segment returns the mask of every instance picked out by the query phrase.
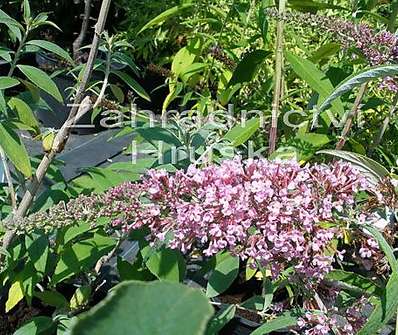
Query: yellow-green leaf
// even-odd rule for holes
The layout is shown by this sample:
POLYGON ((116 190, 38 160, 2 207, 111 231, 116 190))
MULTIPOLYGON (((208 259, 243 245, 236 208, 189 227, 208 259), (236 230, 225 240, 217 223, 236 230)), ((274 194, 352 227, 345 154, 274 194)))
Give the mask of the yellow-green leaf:
POLYGON ((15 110, 18 115, 20 121, 24 124, 35 129, 36 133, 40 133, 39 124, 32 110, 28 104, 24 101, 23 100, 16 97, 12 97, 9 101, 8 104, 11 109, 15 110))
POLYGON ((24 297, 23 290, 21 283, 18 280, 11 285, 8 296, 8 300, 7 300, 5 308, 6 312, 7 313, 19 303, 23 298, 24 297))
POLYGON ((0 124, 0 145, 3 149, 5 151, 6 155, 14 165, 16 169, 23 173, 27 177, 31 177, 32 173, 32 170, 28 154, 24 145, 17 134, 4 122, 0 124))
POLYGON ((9 77, 1 76, 0 77, 0 88, 1 90, 13 87, 19 84, 20 83, 17 79, 9 77))

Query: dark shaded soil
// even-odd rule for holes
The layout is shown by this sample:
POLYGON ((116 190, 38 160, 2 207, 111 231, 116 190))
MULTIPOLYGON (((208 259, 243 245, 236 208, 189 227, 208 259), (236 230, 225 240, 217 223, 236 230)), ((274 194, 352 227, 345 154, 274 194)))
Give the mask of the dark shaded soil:
POLYGON ((9 314, 3 313, 0 314, 0 335, 11 335, 20 327, 25 323, 30 320, 35 316, 42 315, 42 311, 39 308, 26 306, 28 305, 21 303, 15 307, 9 314))

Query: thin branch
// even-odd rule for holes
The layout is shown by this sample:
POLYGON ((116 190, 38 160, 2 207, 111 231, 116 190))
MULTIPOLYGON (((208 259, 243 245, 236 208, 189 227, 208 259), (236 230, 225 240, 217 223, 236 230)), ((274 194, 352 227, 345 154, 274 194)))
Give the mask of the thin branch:
POLYGON ((86 37, 87 32, 89 23, 91 8, 91 0, 85 0, 85 5, 83 19, 80 33, 73 43, 73 56, 76 62, 79 57, 79 50, 81 47, 86 37))
POLYGON ((100 258, 97 262, 94 269, 98 276, 99 275, 101 270, 102 266, 108 262, 113 258, 120 246, 123 241, 123 239, 121 238, 119 238, 114 248, 106 255, 100 258))
POLYGON ((105 95, 106 90, 108 86, 111 67, 111 61, 112 55, 110 49, 107 54, 106 65, 104 80, 102 86, 101 90, 95 103, 93 107, 93 109, 97 108, 101 103, 105 95))
POLYGON ((275 67, 275 81, 274 94, 272 106, 272 114, 271 127, 269 137, 269 154, 271 154, 276 150, 277 134, 278 120, 280 104, 281 97, 282 83, 283 57, 283 39, 284 21, 283 19, 285 10, 286 0, 279 0, 279 18, 277 26, 276 54, 275 67))
POLYGON ((13 212, 17 209, 16 195, 9 166, 7 160, 7 158, 5 154, 4 150, 0 145, 0 155, 2 163, 4 168, 4 172, 6 179, 8 187, 8 189, 11 201, 13 212))
POLYGON ((361 103, 367 88, 367 83, 361 85, 360 89, 356 98, 352 109, 349 115, 348 116, 341 134, 341 137, 339 141, 336 146, 336 150, 341 150, 344 146, 346 142, 347 138, 348 135, 351 129, 353 122, 353 120, 357 115, 360 109, 361 103))
MULTIPOLYGON (((103 0, 98 20, 95 27, 95 31, 88 60, 85 69, 84 75, 76 94, 73 106, 67 119, 55 138, 52 149, 44 155, 29 186, 22 199, 15 214, 9 220, 18 220, 26 215, 41 184, 51 163, 56 155, 63 150, 67 142, 72 129, 71 125, 73 125, 76 121, 78 115, 82 115, 82 109, 86 109, 87 104, 81 104, 90 78, 93 70, 94 62, 96 58, 99 46, 101 33, 103 33, 110 6, 111 0, 103 0)), ((10 246, 16 234, 15 230, 8 230, 3 239, 3 248, 6 249, 10 246)))

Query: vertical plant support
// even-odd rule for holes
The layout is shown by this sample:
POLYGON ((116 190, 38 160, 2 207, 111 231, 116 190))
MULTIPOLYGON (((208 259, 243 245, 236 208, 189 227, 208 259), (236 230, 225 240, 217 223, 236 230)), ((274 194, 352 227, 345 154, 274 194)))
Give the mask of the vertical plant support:
POLYGON ((283 63, 283 41, 284 19, 285 10, 286 4, 286 0, 280 0, 279 4, 277 29, 276 46, 275 75, 274 84, 274 91, 272 107, 272 115, 270 132, 269 137, 269 154, 272 154, 276 149, 278 121, 282 89, 283 63))
MULTIPOLYGON (((52 148, 49 152, 45 154, 41 161, 31 182, 28 186, 26 191, 14 215, 13 214, 8 220, 17 222, 26 215, 32 203, 52 161, 59 152, 62 152, 67 142, 73 126, 79 117, 92 108, 92 104, 88 103, 88 98, 83 100, 84 95, 89 81, 91 77, 100 42, 100 38, 104 30, 111 2, 111 0, 103 0, 95 29, 94 35, 91 46, 89 57, 85 66, 83 77, 76 94, 74 101, 73 106, 67 119, 62 127, 58 132, 54 140, 52 148)), ((2 242, 2 246, 5 250, 10 246, 16 234, 15 227, 6 232, 2 242)))

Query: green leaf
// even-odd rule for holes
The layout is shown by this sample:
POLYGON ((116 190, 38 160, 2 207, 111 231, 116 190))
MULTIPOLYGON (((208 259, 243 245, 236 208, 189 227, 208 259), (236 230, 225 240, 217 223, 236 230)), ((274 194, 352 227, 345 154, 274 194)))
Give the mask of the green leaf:
POLYGON ((5 312, 7 313, 12 309, 24 298, 24 294, 22 284, 19 280, 16 280, 11 286, 8 293, 8 298, 5 305, 5 312))
POLYGON ((352 164, 360 171, 372 182, 375 184, 377 184, 390 174, 387 169, 377 162, 367 157, 360 154, 347 151, 339 150, 322 150, 317 152, 319 154, 325 154, 340 158, 346 160, 352 164))
POLYGON ((305 133, 303 134, 297 134, 294 138, 304 142, 305 142, 316 148, 320 148, 324 146, 329 143, 331 141, 330 137, 324 134, 310 133, 305 133))
POLYGON ((268 321, 251 333, 250 335, 262 335, 269 334, 272 332, 279 330, 285 329, 289 327, 295 326, 297 325, 298 317, 296 313, 290 312, 286 312, 272 320, 268 321))
POLYGON ((350 76, 339 84, 328 96, 322 103, 319 107, 317 111, 318 115, 328 107, 331 103, 335 103, 335 100, 347 92, 352 90, 352 89, 372 80, 389 76, 393 76, 398 74, 398 65, 386 65, 382 66, 372 67, 350 76))
POLYGON ((136 129, 136 132, 140 135, 147 141, 149 142, 156 147, 158 146, 158 142, 163 142, 161 143, 166 144, 178 147, 182 146, 182 144, 178 138, 172 133, 168 130, 164 128, 160 127, 150 127, 148 128, 140 128, 136 129))
POLYGON ((271 280, 269 278, 265 278, 263 281, 263 294, 262 298, 264 299, 263 310, 264 311, 266 311, 271 305, 273 298, 274 287, 271 280))
POLYGON ((142 86, 130 76, 123 72, 115 70, 111 72, 116 75, 121 79, 135 92, 141 97, 146 100, 150 102, 151 100, 150 96, 148 94, 142 86))
POLYGON ((41 300, 45 305, 47 305, 52 306, 59 309, 63 308, 67 308, 69 307, 69 303, 64 296, 60 293, 56 291, 44 291, 42 292, 34 292, 34 296, 41 300))
POLYGON ((233 73, 232 77, 228 83, 228 87, 238 84, 242 84, 244 83, 251 82, 254 78, 258 71, 261 65, 268 56, 272 54, 272 52, 263 50, 255 50, 244 56, 244 57, 239 63, 233 73))
POLYGON ((381 287, 379 287, 376 283, 371 280, 356 273, 346 271, 342 270, 333 270, 325 276, 327 280, 337 281, 342 282, 347 285, 348 290, 351 286, 354 291, 359 289, 361 292, 365 292, 371 294, 380 295, 381 291, 381 287))
POLYGON ((10 63, 12 61, 11 54, 11 50, 1 47, 0 48, 0 58, 1 58, 7 62, 10 63))
MULTIPOLYGON (((324 102, 334 89, 333 85, 324 73, 315 66, 315 64, 308 60, 302 58, 287 51, 286 52, 286 58, 292 67, 293 71, 303 80, 315 91, 319 93, 320 97, 320 102, 324 102)), ((340 100, 335 100, 332 104, 331 110, 337 115, 344 115, 344 106, 340 100)))
POLYGON ((194 63, 192 64, 191 64, 185 68, 180 72, 180 76, 182 81, 186 82, 194 75, 199 73, 204 69, 206 68, 206 64, 202 63, 194 63))
POLYGON ((252 297, 240 304, 240 307, 251 310, 258 311, 262 311, 264 307, 264 301, 265 303, 264 297, 257 295, 256 295, 252 297))
POLYGON ((23 100, 16 97, 12 97, 8 102, 9 107, 14 110, 15 110, 18 115, 19 120, 24 124, 36 130, 36 134, 40 133, 40 129, 39 124, 32 110, 28 104, 24 101, 23 100))
POLYGON ((92 238, 78 242, 68 247, 63 251, 55 269, 52 279, 52 284, 54 285, 72 276, 88 270, 103 256, 112 250, 112 249, 116 243, 113 238, 96 233, 92 238))
POLYGON ((244 128, 240 125, 238 125, 229 130, 225 135, 224 138, 230 141, 234 147, 236 147, 243 144, 253 136, 260 127, 260 119, 258 118, 252 118, 245 123, 244 128))
POLYGON ((91 288, 88 284, 87 286, 82 286, 77 288, 70 301, 70 307, 72 310, 81 308, 81 307, 86 305, 88 304, 91 293, 91 288))
POLYGON ((391 321, 395 314, 397 310, 398 306, 398 272, 393 272, 386 286, 384 294, 381 299, 381 302, 378 303, 369 317, 366 323, 363 328, 359 331, 357 335, 372 335, 377 334, 380 329, 390 321, 391 321))
POLYGON ((23 14, 25 22, 28 22, 31 16, 31 10, 29 2, 29 0, 23 0, 23 14))
POLYGON ((11 33, 13 37, 21 41, 22 37, 21 31, 23 31, 23 29, 22 25, 12 18, 10 16, 0 9, 0 24, 3 24, 7 26, 11 33))
POLYGON ((177 76, 178 76, 182 73, 192 65, 196 57, 196 54, 190 51, 189 47, 184 47, 179 50, 174 57, 173 60, 171 67, 172 72, 177 76))
POLYGON ((110 330, 115 335, 175 335, 180 334, 199 335, 203 334, 208 321, 213 313, 213 309, 206 298, 200 291, 178 283, 164 282, 151 282, 149 283, 133 281, 121 283, 113 289, 106 299, 86 313, 79 316, 76 323, 72 326, 71 335, 109 335, 110 330))
MULTIPOLYGON (((179 251, 166 248, 161 249, 151 254, 146 262, 146 265, 152 274, 156 276, 158 279, 171 281, 178 282, 183 280, 186 272, 186 267, 184 259, 179 251)), ((144 260, 146 258, 145 255, 149 251, 142 250, 144 260)), ((151 249, 149 246, 143 249, 151 249)))
POLYGON ((266 15, 266 9, 263 2, 261 2, 258 13, 258 26, 261 33, 261 37, 262 37, 264 43, 267 43, 268 25, 269 27, 268 21, 266 15))
POLYGON ((46 267, 49 254, 49 243, 47 237, 42 232, 41 234, 35 233, 30 234, 25 236, 25 244, 26 248, 29 258, 37 272, 42 276, 45 274, 46 267))
POLYGON ((186 4, 179 5, 171 8, 163 12, 162 13, 151 20, 142 27, 138 33, 139 34, 144 31, 152 27, 160 24, 172 17, 176 16, 186 9, 193 6, 193 3, 184 3, 186 4))
POLYGON ((206 291, 206 295, 210 298, 214 297, 222 293, 227 290, 236 278, 238 274, 239 270, 239 258, 232 256, 230 253, 226 252, 224 253, 218 253, 215 257, 215 266, 209 278, 206 291))
POLYGON ((3 149, 7 156, 18 170, 24 174, 28 178, 32 176, 32 170, 28 154, 24 145, 18 136, 6 123, 2 122, 0 125, 0 145, 3 149))
POLYGON ((326 44, 325 44, 318 48, 309 59, 311 62, 316 63, 320 62, 324 59, 334 55, 335 54, 340 50, 340 43, 331 42, 326 44))
POLYGON ((14 78, 4 76, 0 76, 0 90, 8 89, 9 88, 19 85, 20 81, 14 78))
POLYGON ((230 306, 226 306, 222 307, 210 321, 208 327, 206 331, 206 335, 215 335, 219 333, 226 324, 234 318, 236 311, 236 306, 234 305, 228 305, 230 306))
POLYGON ((26 77, 33 83, 38 87, 53 97, 60 102, 64 102, 62 96, 58 88, 52 79, 43 71, 35 67, 27 65, 16 65, 26 77))
POLYGON ((32 45, 37 46, 58 56, 64 59, 70 63, 70 64, 74 64, 73 60, 67 51, 66 51, 56 44, 53 43, 48 41, 42 40, 31 40, 26 43, 28 45, 32 45))
POLYGON ((63 244, 67 244, 68 243, 77 237, 91 230, 92 228, 89 223, 85 222, 78 222, 74 225, 68 228, 67 229, 63 237, 63 244))
POLYGON ((111 83, 110 87, 113 94, 115 96, 119 103, 123 103, 125 99, 125 96, 123 91, 119 86, 112 84, 111 83))
POLYGON ((121 281, 131 280, 146 281, 150 281, 156 279, 153 275, 148 269, 144 269, 141 265, 142 261, 142 257, 139 257, 139 261, 135 260, 134 264, 129 263, 128 261, 124 260, 120 257, 118 257, 117 262, 117 266, 119 274, 121 281))
POLYGON ((13 335, 45 335, 50 334, 53 329, 55 325, 53 321, 50 317, 43 316, 39 316, 33 318, 27 323, 17 330, 13 335))

